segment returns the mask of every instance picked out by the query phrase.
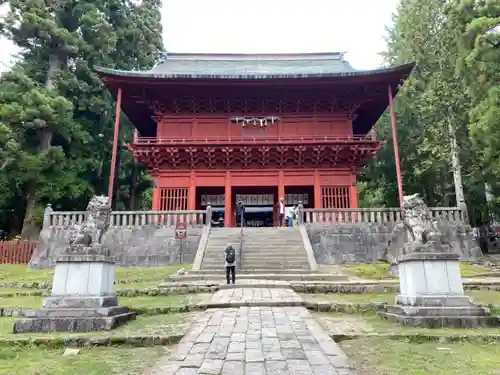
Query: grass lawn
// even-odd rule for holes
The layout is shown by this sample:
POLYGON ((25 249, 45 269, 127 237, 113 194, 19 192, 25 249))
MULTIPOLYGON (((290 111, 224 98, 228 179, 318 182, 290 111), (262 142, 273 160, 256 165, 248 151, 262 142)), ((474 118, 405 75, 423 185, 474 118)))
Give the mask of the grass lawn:
MULTIPOLYGON (((191 294, 187 295, 150 296, 126 297, 119 297, 119 304, 124 306, 140 308, 162 307, 173 306, 182 306, 190 304, 195 304, 201 302, 206 302, 210 300, 211 294, 191 294)), ((40 308, 44 297, 32 296, 15 296, 17 297, 0 298, 0 308, 5 307, 40 308)))
MULTIPOLYGON (((387 273, 390 266, 389 264, 381 263, 376 263, 372 264, 347 264, 343 265, 346 274, 366 279, 395 279, 398 278, 387 273)), ((462 277, 471 277, 472 275, 486 272, 490 271, 488 269, 480 266, 475 265, 470 262, 460 262, 460 266, 462 277)))
MULTIPOLYGON (((326 294, 324 293, 310 294, 305 293, 300 294, 304 300, 315 302, 327 302, 336 303, 353 304, 381 302, 393 303, 396 295, 395 293, 351 293, 347 294, 337 293, 330 293, 326 294)), ((486 305, 488 304, 500 306, 500 291, 478 291, 468 290, 464 292, 469 296, 473 298, 474 303, 486 305)))
MULTIPOLYGON (((175 265, 156 267, 143 268, 136 267, 118 268, 115 277, 116 280, 127 280, 131 281, 136 280, 140 280, 144 283, 151 282, 156 286, 166 278, 175 272, 179 269, 183 268, 187 270, 192 266, 188 264, 177 264, 175 265)), ((53 273, 53 269, 37 270, 29 270, 26 265, 18 265, 2 264, 0 267, 0 282, 6 283, 8 282, 29 283, 49 281, 52 281, 53 273)))
POLYGON ((443 375, 500 375, 500 346, 495 345, 464 343, 442 344, 434 342, 426 342, 418 344, 410 343, 400 340, 391 340, 380 338, 360 338, 355 340, 343 341, 341 346, 353 363, 357 366, 359 375, 426 375, 430 374, 443 375))
POLYGON ((30 333, 13 335, 12 331, 15 318, 6 317, 0 318, 0 338, 5 339, 11 339, 33 337, 60 337, 83 336, 100 337, 104 336, 108 337, 139 336, 155 336, 178 335, 184 335, 193 318, 200 313, 185 313, 181 314, 177 313, 173 314, 149 316, 143 315, 137 316, 136 320, 130 322, 111 331, 103 331, 83 333, 69 333, 65 332, 55 333, 42 333, 38 334, 30 333))
POLYGON ((325 330, 337 334, 357 334, 370 333, 393 334, 415 334, 419 333, 423 334, 442 335, 463 334, 472 335, 476 334, 480 335, 491 334, 500 335, 500 328, 490 327, 483 327, 472 329, 438 328, 434 329, 417 328, 390 322, 382 319, 372 312, 352 314, 337 313, 334 312, 330 313, 312 313, 325 330))
POLYGON ((146 368, 151 366, 161 356, 165 354, 167 349, 163 347, 133 348, 124 347, 108 348, 81 348, 79 355, 63 357, 64 349, 56 349, 4 347, 0 349, 0 374, 19 375, 100 375, 104 374, 113 375, 140 375, 146 368))
POLYGON ((386 302, 388 303, 393 302, 396 294, 392 293, 351 293, 347 294, 339 293, 329 293, 327 294, 323 293, 311 294, 303 293, 305 294, 300 294, 303 299, 307 301, 318 302, 329 302, 333 303, 354 304, 366 303, 381 302, 381 303, 386 302))

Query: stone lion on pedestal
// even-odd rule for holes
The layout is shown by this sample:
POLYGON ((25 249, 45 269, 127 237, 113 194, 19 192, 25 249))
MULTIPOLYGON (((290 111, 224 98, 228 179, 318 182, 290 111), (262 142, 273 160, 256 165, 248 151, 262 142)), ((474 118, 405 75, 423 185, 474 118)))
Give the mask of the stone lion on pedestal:
POLYGON ((110 224, 110 218, 111 210, 108 197, 100 195, 102 196, 94 196, 90 201, 87 207, 85 219, 81 225, 74 225, 74 226, 69 238, 69 242, 71 246, 76 245, 82 245, 87 247, 93 244, 100 244, 103 236, 110 224))
POLYGON ((417 194, 412 194, 404 197, 402 209, 402 222, 397 223, 389 236, 389 240, 387 246, 378 257, 378 260, 384 261, 390 264, 396 264, 399 257, 407 253, 420 252, 425 252, 442 253, 451 251, 449 244, 445 241, 436 221, 433 221, 429 210, 423 199, 417 194))
POLYGON ((406 196, 404 196, 403 208, 403 223, 407 234, 405 243, 414 244, 418 244, 437 243, 441 242, 441 233, 437 226, 437 222, 433 221, 429 210, 422 198, 417 194, 406 196))

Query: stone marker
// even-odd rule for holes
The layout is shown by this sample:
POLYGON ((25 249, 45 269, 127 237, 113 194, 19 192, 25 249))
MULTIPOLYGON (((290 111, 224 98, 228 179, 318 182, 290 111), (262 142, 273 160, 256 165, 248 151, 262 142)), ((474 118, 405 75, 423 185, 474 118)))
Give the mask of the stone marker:
POLYGON ((483 308, 474 305, 470 297, 465 296, 459 265, 459 255, 451 252, 451 246, 445 242, 436 224, 431 219, 428 208, 419 195, 404 196, 403 213, 403 223, 405 231, 405 244, 403 250, 397 257, 400 283, 400 293, 396 298, 396 305, 386 307, 385 311, 379 312, 381 317, 404 324, 434 328, 446 326, 470 328, 480 325, 497 325, 499 318, 487 316, 487 311, 483 308))
POLYGON ((80 353, 80 349, 76 348, 66 348, 62 355, 63 356, 74 356, 79 354, 80 353))
POLYGON ((75 225, 66 250, 57 257, 51 296, 44 299, 41 310, 29 310, 25 312, 25 317, 15 321, 13 329, 14 333, 34 332, 84 332, 113 329, 131 319, 135 319, 135 313, 129 311, 128 307, 118 307, 117 298, 112 289, 114 284, 115 262, 108 249, 102 245, 101 240, 109 225, 111 209, 108 204, 108 198, 104 196, 94 196, 88 205, 85 219, 81 226, 75 225))

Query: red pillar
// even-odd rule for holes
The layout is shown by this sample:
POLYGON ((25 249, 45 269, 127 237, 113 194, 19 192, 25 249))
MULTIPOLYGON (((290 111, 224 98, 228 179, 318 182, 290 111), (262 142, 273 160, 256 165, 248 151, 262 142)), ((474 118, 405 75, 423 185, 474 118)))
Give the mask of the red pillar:
POLYGON ((314 208, 317 209, 322 208, 322 202, 321 189, 320 176, 319 171, 315 170, 314 173, 314 208))
POLYGON ((397 135, 396 122, 393 99, 392 88, 390 84, 388 87, 388 92, 390 112, 391 123, 394 152, 396 168, 396 172, 398 191, 399 202, 401 207, 403 203, 403 190, 401 173, 399 152, 397 135))
POLYGON ((350 188, 350 194, 349 192, 350 200, 350 208, 358 208, 358 200, 357 189, 355 185, 351 185, 350 188))
POLYGON ((279 171, 278 176, 278 203, 280 198, 285 198, 285 190, 284 179, 284 175, 283 171, 279 171))
MULTIPOLYGON (((277 201, 276 205, 274 209, 274 224, 275 226, 279 226, 279 220, 278 215, 279 217, 279 212, 277 209, 281 198, 285 198, 285 190, 284 179, 284 175, 283 171, 279 171, 278 174, 278 194, 277 201)), ((286 199, 285 202, 285 210, 286 208, 286 199)))
POLYGON ((233 219, 232 199, 231 172, 227 171, 226 170, 225 183, 225 193, 224 197, 225 201, 224 222, 226 227, 229 227, 233 225, 233 222, 232 217, 233 219))
POLYGON ((195 176, 195 172, 191 170, 190 175, 190 184, 188 192, 188 210, 195 210, 196 202, 196 193, 195 176))
POLYGON ((112 152, 112 157, 111 162, 109 179, 108 188, 108 193, 109 205, 112 205, 113 194, 114 182, 116 163, 118 142, 120 119, 121 108, 122 90, 121 88, 118 88, 115 115, 114 134, 112 152))
POLYGON ((153 211, 158 210, 160 210, 160 190, 158 181, 159 177, 155 176, 153 176, 154 180, 152 195, 152 209, 153 211))

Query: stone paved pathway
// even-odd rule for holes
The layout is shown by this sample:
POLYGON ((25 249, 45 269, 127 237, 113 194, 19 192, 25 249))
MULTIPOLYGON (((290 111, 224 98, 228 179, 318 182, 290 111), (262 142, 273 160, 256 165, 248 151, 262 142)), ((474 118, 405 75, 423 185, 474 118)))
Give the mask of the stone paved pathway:
POLYGON ((227 289, 216 292, 212 297, 210 303, 231 304, 246 304, 256 306, 268 305, 273 306, 298 306, 303 303, 303 299, 291 289, 279 288, 238 288, 234 289, 227 289))
MULTIPOLYGON (((335 343, 315 320, 308 310, 302 307, 244 306, 246 307, 208 309, 193 324, 190 330, 174 350, 169 358, 164 358, 145 374, 150 375, 193 375, 197 374, 228 375, 356 375, 349 361, 339 346, 335 343)), ((252 302, 251 296, 261 300, 269 300, 273 298, 296 301, 301 298, 290 290, 280 289, 254 288, 256 289, 233 289, 218 292, 213 298, 230 302, 234 299, 252 302)))

